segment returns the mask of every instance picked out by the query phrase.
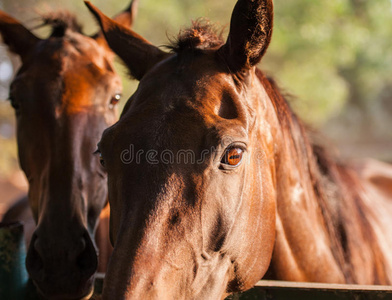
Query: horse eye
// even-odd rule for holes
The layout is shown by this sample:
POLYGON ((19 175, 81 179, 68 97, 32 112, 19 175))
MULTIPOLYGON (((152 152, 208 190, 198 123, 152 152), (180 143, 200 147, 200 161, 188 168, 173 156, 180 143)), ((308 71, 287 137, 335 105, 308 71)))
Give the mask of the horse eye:
POLYGON ((104 168, 105 166, 105 162, 103 158, 102 153, 101 154, 100 150, 97 149, 93 154, 95 155, 99 155, 99 159, 100 163, 104 168))
POLYGON ((118 93, 116 94, 111 98, 110 102, 109 107, 112 108, 120 101, 122 95, 118 93))
POLYGON ((222 159, 221 163, 224 164, 231 166, 237 166, 241 163, 243 156, 244 150, 240 148, 236 147, 238 148, 233 147, 226 150, 225 154, 222 159))
POLYGON ((99 159, 100 163, 104 168, 105 166, 105 162, 101 153, 99 153, 99 159))

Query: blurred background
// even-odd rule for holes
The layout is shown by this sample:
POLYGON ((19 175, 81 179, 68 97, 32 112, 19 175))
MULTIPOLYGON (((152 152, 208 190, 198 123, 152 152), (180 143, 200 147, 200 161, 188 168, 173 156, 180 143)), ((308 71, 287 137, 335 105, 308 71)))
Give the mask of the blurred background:
MULTIPOLYGON (((345 158, 373 157, 386 161, 392 162, 392 0, 336 0, 324 1, 302 0, 275 0, 275 23, 272 43, 266 56, 260 66, 269 75, 274 77, 286 93, 292 95, 291 104, 294 109, 307 124, 321 132, 325 140, 345 158)), ((180 29, 189 26, 192 20, 205 17, 222 27, 226 26, 225 35, 227 34, 231 13, 236 0, 222 0, 218 1, 202 0, 140 0, 138 16, 133 29, 156 45, 165 45, 170 37, 176 36, 180 29)), ((0 45, 0 196, 7 194, 18 195, 26 186, 18 166, 14 114, 7 100, 9 84, 20 63, 17 57, 8 53, 4 44, 0 45)), ((40 23, 38 15, 56 9, 67 9, 76 13, 87 34, 96 33, 98 27, 81 0, 60 1, 56 0, 0 0, 0 8, 21 21, 27 28, 33 28, 40 23)), ((128 6, 130 0, 90 0, 107 15, 112 16, 128 6)), ((118 72, 123 75, 124 93, 123 104, 137 87, 137 82, 128 79, 124 68, 118 63, 118 72)), ((47 28, 34 31, 40 38, 48 35, 47 28)))

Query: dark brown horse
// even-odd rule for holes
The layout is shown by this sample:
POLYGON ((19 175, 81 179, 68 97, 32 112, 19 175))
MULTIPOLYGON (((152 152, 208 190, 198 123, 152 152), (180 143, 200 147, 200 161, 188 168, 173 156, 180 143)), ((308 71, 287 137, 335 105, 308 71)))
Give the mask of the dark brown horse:
POLYGON ((377 197, 368 190, 364 179, 351 168, 337 162, 330 157, 327 150, 313 142, 301 121, 295 116, 274 82, 255 67, 265 53, 270 42, 273 24, 273 0, 239 0, 233 11, 229 35, 225 44, 208 26, 198 23, 180 35, 168 54, 164 52, 133 32, 113 22, 90 4, 88 6, 100 23, 109 45, 125 62, 133 76, 140 81, 138 89, 128 102, 119 121, 104 132, 99 144, 100 158, 108 175, 109 202, 111 206, 110 233, 114 248, 106 277, 103 299, 220 299, 231 293, 248 289, 267 273, 270 278, 288 280, 345 283, 392 284, 392 200, 386 195, 377 197))
MULTIPOLYGON (((22 65, 11 85, 10 92, 10 102, 15 111, 17 122, 17 138, 20 164, 29 182, 28 198, 37 227, 31 239, 26 261, 27 270, 42 295, 50 299, 80 299, 88 296, 92 291, 93 283, 98 261, 95 246, 92 240, 101 211, 107 201, 107 191, 106 174, 93 154, 102 131, 117 120, 116 105, 120 98, 122 87, 120 78, 113 68, 114 55, 100 32, 93 37, 82 34, 81 27, 73 16, 65 11, 44 17, 44 24, 52 25, 52 34, 46 39, 38 38, 15 19, 0 11, 0 32, 11 51, 20 56, 22 65)), ((117 16, 116 20, 128 27, 132 25, 135 1, 129 8, 117 16)))

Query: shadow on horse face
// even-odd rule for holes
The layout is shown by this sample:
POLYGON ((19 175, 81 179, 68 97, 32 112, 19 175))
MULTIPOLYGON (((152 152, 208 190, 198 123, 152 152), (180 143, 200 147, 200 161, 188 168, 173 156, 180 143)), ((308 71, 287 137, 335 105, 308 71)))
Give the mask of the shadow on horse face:
MULTIPOLYGON (((82 34, 76 20, 68 13, 53 14, 44 20, 53 26, 51 37, 40 40, 16 20, 0 11, 0 31, 11 50, 21 57, 22 65, 11 85, 10 92, 10 101, 15 110, 17 126, 18 153, 21 167, 25 173, 29 183, 28 197, 37 226, 28 249, 26 264, 30 276, 41 293, 46 297, 52 299, 80 299, 90 294, 93 287, 94 275, 97 269, 97 251, 92 240, 100 213, 107 200, 106 176, 94 152, 101 133, 116 120, 116 105, 119 100, 122 89, 120 77, 114 71, 112 62, 114 57, 101 33, 92 38, 82 34)), ((124 26, 131 26, 133 17, 131 7, 116 17, 124 26)))
POLYGON ((261 278, 268 267, 274 242, 275 218, 275 192, 273 186, 273 161, 269 159, 273 154, 274 148, 269 127, 262 124, 255 116, 262 113, 266 118, 273 109, 272 104, 267 103, 268 96, 257 78, 254 67, 261 59, 269 44, 272 30, 272 1, 239 1, 234 9, 229 37, 226 45, 215 35, 209 26, 197 23, 180 37, 171 54, 164 53, 133 32, 118 26, 87 2, 90 9, 98 19, 110 46, 125 62, 133 76, 140 80, 139 88, 129 101, 118 123, 105 131, 98 146, 108 175, 109 199, 111 205, 110 232, 114 250, 105 281, 104 299, 219 299, 231 292, 248 288, 261 278))

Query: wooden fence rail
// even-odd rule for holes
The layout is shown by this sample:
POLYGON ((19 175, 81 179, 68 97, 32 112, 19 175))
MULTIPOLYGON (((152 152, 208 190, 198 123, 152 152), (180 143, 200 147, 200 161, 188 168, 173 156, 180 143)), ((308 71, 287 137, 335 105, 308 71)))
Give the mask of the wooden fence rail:
POLYGON ((392 286, 360 285, 336 284, 308 283, 263 280, 258 282, 256 286, 250 290, 243 293, 237 294, 227 298, 233 300, 285 300, 346 300, 371 300, 375 299, 392 300, 392 286))
MULTIPOLYGON (((283 281, 260 280, 255 287, 245 292, 236 294, 227 298, 226 300, 377 300, 392 300, 392 286, 362 285, 335 284, 313 283, 291 282, 283 281)), ((96 291, 99 293, 102 289, 104 274, 98 274, 96 282, 96 291)))
MULTIPOLYGON (((332 284, 310 283, 306 283, 279 281, 260 280, 255 287, 245 292, 236 294, 225 299, 228 300, 377 300, 392 300, 392 286, 387 286, 332 284)), ((101 298, 99 296, 102 291, 103 281, 103 275, 99 274, 96 279, 95 292, 92 300, 97 300, 101 298)), ((39 299, 31 282, 29 282, 30 288, 24 300, 39 300, 39 299)))

